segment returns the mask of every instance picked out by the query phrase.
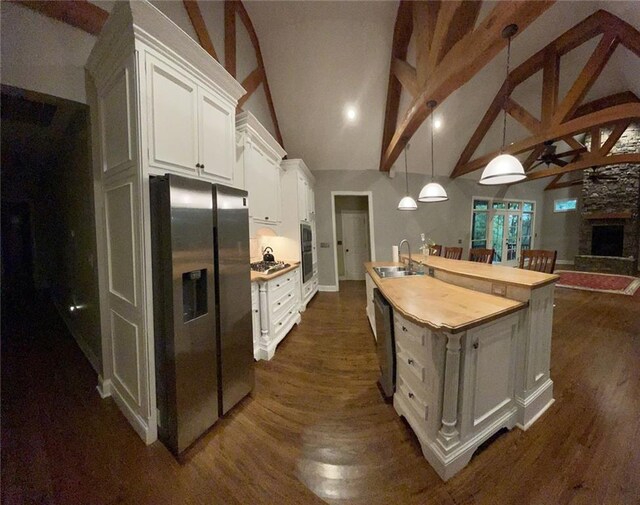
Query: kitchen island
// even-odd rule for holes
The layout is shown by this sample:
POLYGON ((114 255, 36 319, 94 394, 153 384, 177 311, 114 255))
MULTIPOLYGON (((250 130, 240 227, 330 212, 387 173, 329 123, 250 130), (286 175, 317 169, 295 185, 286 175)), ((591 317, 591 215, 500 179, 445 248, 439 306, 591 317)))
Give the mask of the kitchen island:
POLYGON ((501 429, 517 426, 525 430, 553 403, 552 382, 549 377, 549 357, 553 300, 553 283, 558 277, 526 271, 526 281, 520 271, 496 267, 460 261, 420 257, 427 275, 398 278, 381 278, 372 267, 401 264, 385 262, 367 263, 367 312, 374 327, 372 299, 373 288, 377 287, 393 308, 396 362, 396 389, 393 400, 395 410, 407 420, 420 441, 425 457, 443 479, 447 480, 466 465, 479 445, 501 429), (532 321, 531 305, 545 305, 535 314, 546 321, 532 321), (491 287, 499 283, 501 297, 491 287), (550 291, 541 297, 537 290, 550 291), (537 299, 551 297, 548 303, 537 299))

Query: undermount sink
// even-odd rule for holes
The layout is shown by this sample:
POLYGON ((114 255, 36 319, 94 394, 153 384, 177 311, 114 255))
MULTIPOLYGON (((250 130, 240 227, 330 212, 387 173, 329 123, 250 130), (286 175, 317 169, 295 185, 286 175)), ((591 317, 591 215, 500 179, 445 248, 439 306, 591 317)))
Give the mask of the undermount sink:
POLYGON ((374 271, 382 278, 394 278, 410 276, 417 275, 424 275, 423 273, 410 270, 407 270, 406 267, 393 266, 391 267, 373 267, 374 271))

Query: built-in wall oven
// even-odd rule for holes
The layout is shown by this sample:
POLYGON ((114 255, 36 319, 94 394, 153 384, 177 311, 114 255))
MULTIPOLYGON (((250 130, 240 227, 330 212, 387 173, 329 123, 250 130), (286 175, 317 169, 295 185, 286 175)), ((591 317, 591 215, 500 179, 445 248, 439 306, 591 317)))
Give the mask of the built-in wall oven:
POLYGON ((312 241, 312 230, 310 225, 302 223, 301 225, 301 258, 302 264, 303 284, 309 281, 313 275, 313 264, 312 241))

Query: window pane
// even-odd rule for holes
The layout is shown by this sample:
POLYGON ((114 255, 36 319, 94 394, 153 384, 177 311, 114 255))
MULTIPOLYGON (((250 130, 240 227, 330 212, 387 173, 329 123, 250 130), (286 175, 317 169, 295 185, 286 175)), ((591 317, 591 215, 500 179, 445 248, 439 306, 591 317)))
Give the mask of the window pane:
POLYGON ((474 202, 474 207, 472 207, 476 210, 488 210, 489 206, 488 205, 488 201, 477 200, 475 201, 474 202))
POLYGON ((479 240, 475 241, 472 241, 472 247, 475 248, 486 248, 486 240, 479 240))
POLYGON ((473 214, 472 239, 473 241, 482 240, 486 240, 487 218, 488 217, 487 213, 482 212, 478 212, 473 214))
POLYGON ((530 236, 531 234, 532 214, 527 213, 523 213, 522 218, 522 233, 523 237, 526 236, 530 236))
POLYGON ((554 212, 562 212, 573 211, 577 209, 577 201, 576 197, 571 199, 563 199, 554 201, 554 212))
POLYGON ((520 203, 518 202, 509 202, 508 205, 508 209, 511 210, 519 210, 520 206, 520 203))
POLYGON ((492 243, 491 247, 495 250, 494 257, 494 262, 498 263, 502 261, 502 255, 504 235, 504 228, 505 214, 498 214, 493 217, 492 226, 492 243))
POLYGON ((506 209, 506 203, 504 202, 494 202, 493 204, 493 208, 496 209, 506 209))
POLYGON ((534 203, 530 202, 525 202, 523 205, 523 211, 528 212, 532 212, 534 207, 534 203))
POLYGON ((521 249, 524 250, 529 250, 531 247, 531 237, 529 236, 523 236, 521 240, 521 249))

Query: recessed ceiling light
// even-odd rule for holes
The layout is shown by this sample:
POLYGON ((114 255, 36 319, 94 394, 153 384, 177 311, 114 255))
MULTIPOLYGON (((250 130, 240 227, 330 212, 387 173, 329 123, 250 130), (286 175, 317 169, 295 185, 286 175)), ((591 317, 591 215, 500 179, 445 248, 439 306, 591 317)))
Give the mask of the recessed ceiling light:
POLYGON ((354 106, 347 106, 345 109, 345 115, 348 121, 353 121, 355 120, 357 116, 357 112, 354 106))
POLYGON ((440 129, 442 125, 442 121, 441 118, 434 118, 434 124, 433 124, 435 129, 440 129))

